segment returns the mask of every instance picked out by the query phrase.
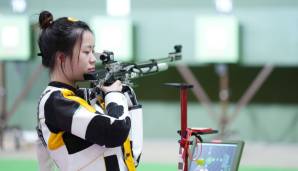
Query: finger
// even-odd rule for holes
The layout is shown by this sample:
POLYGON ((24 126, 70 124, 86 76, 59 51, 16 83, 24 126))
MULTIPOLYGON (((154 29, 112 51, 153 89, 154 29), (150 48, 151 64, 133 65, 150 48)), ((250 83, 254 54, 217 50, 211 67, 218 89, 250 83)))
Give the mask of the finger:
POLYGON ((121 85, 122 84, 120 80, 116 80, 116 85, 121 85))

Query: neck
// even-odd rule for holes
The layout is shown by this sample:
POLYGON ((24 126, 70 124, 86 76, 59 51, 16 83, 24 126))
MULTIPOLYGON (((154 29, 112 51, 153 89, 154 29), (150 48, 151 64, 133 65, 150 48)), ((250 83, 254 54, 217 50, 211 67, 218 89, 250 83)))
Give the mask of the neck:
POLYGON ((65 73, 58 72, 54 70, 51 74, 50 76, 50 80, 53 81, 61 82, 69 85, 75 87, 75 81, 69 79, 65 73))

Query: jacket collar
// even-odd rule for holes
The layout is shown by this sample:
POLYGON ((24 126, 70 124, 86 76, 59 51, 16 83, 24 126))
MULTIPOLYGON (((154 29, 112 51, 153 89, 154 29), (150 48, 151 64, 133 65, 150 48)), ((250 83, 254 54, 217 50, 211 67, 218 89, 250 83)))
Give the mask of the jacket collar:
POLYGON ((56 81, 53 81, 51 82, 47 85, 59 88, 65 88, 70 90, 74 92, 76 92, 77 88, 74 87, 70 85, 60 82, 56 81))

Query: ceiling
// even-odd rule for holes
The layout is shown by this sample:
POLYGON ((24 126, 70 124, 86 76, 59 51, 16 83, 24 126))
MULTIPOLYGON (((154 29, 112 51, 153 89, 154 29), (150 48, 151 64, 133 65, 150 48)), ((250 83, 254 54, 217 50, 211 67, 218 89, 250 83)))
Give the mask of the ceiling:
MULTIPOLYGON (((132 9, 155 8, 190 8, 201 7, 208 8, 208 7, 212 8, 214 4, 214 0, 160 0, 156 1, 148 0, 131 0, 132 4, 132 9)), ((27 0, 27 3, 30 9, 31 6, 38 7, 57 6, 75 8, 84 6, 88 7, 89 6, 93 7, 97 5, 100 9, 105 7, 105 0, 62 0, 64 1, 58 0, 27 0)), ((294 6, 298 6, 298 0, 234 0, 234 8, 240 7, 238 8, 253 7, 275 7, 294 6)), ((0 0, 0 9, 4 9, 10 6, 10 0, 0 0)))

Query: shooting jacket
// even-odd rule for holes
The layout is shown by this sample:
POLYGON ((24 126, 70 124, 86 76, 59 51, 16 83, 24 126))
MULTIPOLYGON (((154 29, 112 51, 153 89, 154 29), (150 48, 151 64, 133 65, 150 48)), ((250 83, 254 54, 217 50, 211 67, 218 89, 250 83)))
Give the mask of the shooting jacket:
POLYGON ((138 163, 141 153, 143 140, 142 125, 142 111, 141 107, 134 107, 129 110, 126 97, 122 92, 111 92, 106 94, 101 104, 97 101, 97 97, 89 97, 88 89, 77 89, 71 86, 58 82, 51 82, 41 95, 38 107, 38 130, 39 136, 47 150, 46 150, 54 161, 59 169, 63 171, 73 171, 77 170, 92 171, 96 170, 105 171, 127 171, 135 170, 135 167, 138 163))

